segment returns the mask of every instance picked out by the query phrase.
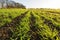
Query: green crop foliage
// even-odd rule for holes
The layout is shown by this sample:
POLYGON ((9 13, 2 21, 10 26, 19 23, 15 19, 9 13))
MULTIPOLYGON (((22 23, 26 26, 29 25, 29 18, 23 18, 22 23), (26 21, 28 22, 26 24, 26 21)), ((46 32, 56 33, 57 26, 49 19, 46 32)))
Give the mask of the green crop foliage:
POLYGON ((16 9, 0 9, 0 40, 60 40, 60 10, 58 9, 20 9, 14 8, 16 9), (10 33, 10 31, 11 31, 11 32, 10 33), (2 36, 1 37, 1 35, 2 35, 2 36))

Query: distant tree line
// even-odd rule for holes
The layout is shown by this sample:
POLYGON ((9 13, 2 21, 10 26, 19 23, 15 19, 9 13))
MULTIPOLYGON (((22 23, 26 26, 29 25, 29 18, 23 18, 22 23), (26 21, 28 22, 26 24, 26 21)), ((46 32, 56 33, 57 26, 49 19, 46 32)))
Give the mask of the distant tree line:
POLYGON ((15 1, 9 0, 0 0, 0 8, 26 8, 23 4, 14 2, 15 1))

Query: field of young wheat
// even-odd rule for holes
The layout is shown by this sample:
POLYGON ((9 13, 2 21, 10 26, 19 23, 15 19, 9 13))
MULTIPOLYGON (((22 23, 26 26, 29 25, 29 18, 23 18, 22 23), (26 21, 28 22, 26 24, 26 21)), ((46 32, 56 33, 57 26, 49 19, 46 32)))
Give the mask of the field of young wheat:
POLYGON ((60 10, 50 9, 0 9, 0 40, 60 40, 60 10))

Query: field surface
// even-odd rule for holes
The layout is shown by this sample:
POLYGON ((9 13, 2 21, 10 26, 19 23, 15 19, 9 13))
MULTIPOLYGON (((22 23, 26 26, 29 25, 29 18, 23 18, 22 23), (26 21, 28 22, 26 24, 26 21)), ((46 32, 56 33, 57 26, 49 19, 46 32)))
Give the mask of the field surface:
POLYGON ((60 40, 60 10, 58 9, 0 9, 0 40, 60 40))

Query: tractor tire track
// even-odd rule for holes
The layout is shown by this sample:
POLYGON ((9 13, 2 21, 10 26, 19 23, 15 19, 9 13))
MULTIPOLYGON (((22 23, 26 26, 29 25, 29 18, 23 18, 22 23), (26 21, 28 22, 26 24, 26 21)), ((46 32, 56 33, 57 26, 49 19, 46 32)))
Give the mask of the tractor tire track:
POLYGON ((45 23, 48 27, 49 25, 50 30, 51 28, 53 33, 54 29, 56 29, 58 32, 58 36, 60 36, 60 27, 58 25, 54 24, 53 24, 52 20, 49 20, 42 16, 41 17, 43 21, 44 19, 44 25, 45 23))
POLYGON ((0 40, 9 40, 9 39, 12 35, 12 33, 10 29, 11 27, 15 28, 17 25, 18 24, 19 24, 22 18, 24 18, 28 11, 27 11, 23 14, 22 14, 19 16, 13 19, 12 22, 9 23, 4 25, 1 27, 0 28, 0 40))
POLYGON ((28 31, 32 34, 29 35, 31 35, 31 39, 29 40, 40 40, 40 38, 38 37, 40 37, 38 33, 37 34, 38 29, 35 23, 36 23, 36 21, 34 16, 31 11, 30 23, 30 31, 28 31))

